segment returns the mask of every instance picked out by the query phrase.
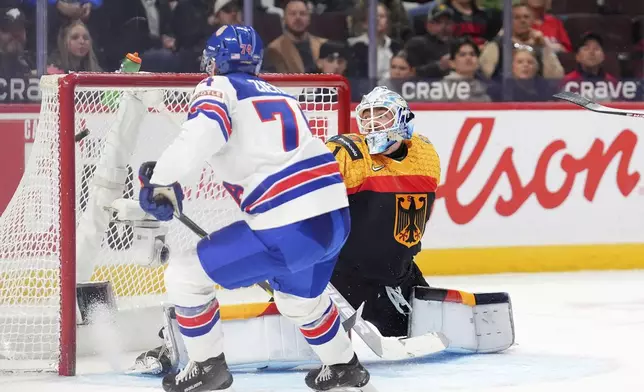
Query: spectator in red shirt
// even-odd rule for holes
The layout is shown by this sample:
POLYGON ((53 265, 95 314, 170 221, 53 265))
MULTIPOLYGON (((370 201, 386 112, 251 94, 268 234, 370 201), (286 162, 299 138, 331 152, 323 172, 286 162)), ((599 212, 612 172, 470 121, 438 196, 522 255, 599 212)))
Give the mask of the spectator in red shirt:
POLYGON ((562 21, 555 16, 547 12, 551 3, 551 0, 523 0, 523 3, 529 7, 532 11, 534 16, 534 23, 531 28, 542 32, 544 37, 554 52, 568 52, 572 51, 572 45, 568 34, 564 27, 562 21))
POLYGON ((605 57, 603 49, 603 40, 601 36, 592 32, 588 32, 582 36, 580 44, 576 50, 576 56, 577 66, 575 70, 569 73, 563 78, 562 83, 563 90, 567 91, 576 92, 590 99, 607 100, 620 97, 611 97, 606 95, 607 87, 608 84, 617 84, 617 78, 612 75, 607 73, 603 68, 605 57))

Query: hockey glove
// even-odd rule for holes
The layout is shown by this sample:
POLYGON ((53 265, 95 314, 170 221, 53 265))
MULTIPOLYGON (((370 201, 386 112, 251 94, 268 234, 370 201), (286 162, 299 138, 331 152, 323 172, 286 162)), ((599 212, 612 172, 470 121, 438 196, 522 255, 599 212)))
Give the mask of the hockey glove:
POLYGON ((168 185, 159 185, 151 184, 150 182, 156 162, 144 162, 139 169, 139 179, 141 183, 141 188, 139 194, 139 202, 141 209, 153 216, 160 221, 167 221, 172 219, 175 213, 180 214, 182 211, 182 201, 184 197, 182 189, 178 182, 168 185))

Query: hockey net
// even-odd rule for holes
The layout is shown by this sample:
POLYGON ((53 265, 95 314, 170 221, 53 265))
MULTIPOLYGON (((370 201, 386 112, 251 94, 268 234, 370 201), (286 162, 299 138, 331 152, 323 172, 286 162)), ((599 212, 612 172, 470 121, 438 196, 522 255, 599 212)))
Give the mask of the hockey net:
MULTIPOLYGON (((131 226, 101 222, 101 211, 114 197, 137 198, 139 188, 136 172, 142 162, 156 159, 178 133, 179 125, 185 117, 192 90, 205 75, 141 74, 87 74, 46 76, 41 79, 42 102, 36 137, 23 178, 4 214, 0 218, 0 370, 51 370, 67 376, 75 372, 77 310, 76 305, 76 283, 88 281, 109 281, 115 295, 119 313, 159 306, 164 299, 163 266, 154 266, 156 243, 143 242, 131 226), (143 110, 133 111, 132 98, 150 97, 143 110), (111 191, 102 194, 96 190, 99 184, 111 191), (81 141, 75 141, 74 136, 88 133, 81 141)), ((265 79, 299 98, 301 107, 308 118, 312 134, 323 139, 349 130, 349 92, 345 79, 332 75, 264 75, 265 79)), ((185 193, 184 212, 207 231, 213 231, 239 218, 240 213, 226 192, 214 179, 212 169, 205 165, 189 182, 183 184, 185 193)), ((180 223, 174 221, 167 224, 164 240, 172 255, 193 250, 199 238, 180 223)), ((244 297, 221 289, 222 302, 244 302, 244 297)))

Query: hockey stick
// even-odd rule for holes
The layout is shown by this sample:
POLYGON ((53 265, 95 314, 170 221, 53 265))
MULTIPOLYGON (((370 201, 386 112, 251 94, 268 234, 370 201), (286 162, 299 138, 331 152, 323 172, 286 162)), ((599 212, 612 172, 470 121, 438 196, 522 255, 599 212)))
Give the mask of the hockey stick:
POLYGON ((448 346, 449 341, 445 335, 439 332, 432 332, 420 336, 408 338, 384 337, 377 332, 372 325, 367 323, 361 316, 364 303, 356 311, 330 282, 326 289, 328 294, 336 305, 342 317, 348 320, 353 318, 355 324, 353 328, 360 337, 365 343, 375 354, 384 359, 392 360, 410 358, 424 356, 442 351, 448 346))
POLYGON ((175 214, 175 217, 188 228, 200 237, 203 238, 208 236, 208 233, 200 227, 193 221, 184 214, 182 213, 178 213, 180 214, 175 214))
POLYGON ((607 114, 644 118, 644 112, 626 110, 608 107, 597 103, 578 94, 570 92, 559 92, 561 93, 554 94, 553 97, 575 104, 584 108, 598 113, 607 114))

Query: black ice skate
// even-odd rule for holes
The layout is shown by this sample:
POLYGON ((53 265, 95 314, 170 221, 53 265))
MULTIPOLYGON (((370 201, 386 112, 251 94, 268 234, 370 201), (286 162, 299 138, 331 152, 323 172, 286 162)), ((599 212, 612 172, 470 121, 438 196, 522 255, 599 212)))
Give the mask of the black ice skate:
POLYGON ((315 391, 376 391, 369 383, 370 375, 358 360, 356 354, 348 364, 325 365, 320 368, 312 370, 308 373, 305 379, 306 385, 315 391))
POLYGON ((167 375, 163 379, 163 389, 167 392, 193 392, 216 391, 229 391, 233 381, 233 377, 229 370, 225 360, 224 353, 220 355, 202 362, 190 361, 186 367, 179 372, 173 372, 167 375))

